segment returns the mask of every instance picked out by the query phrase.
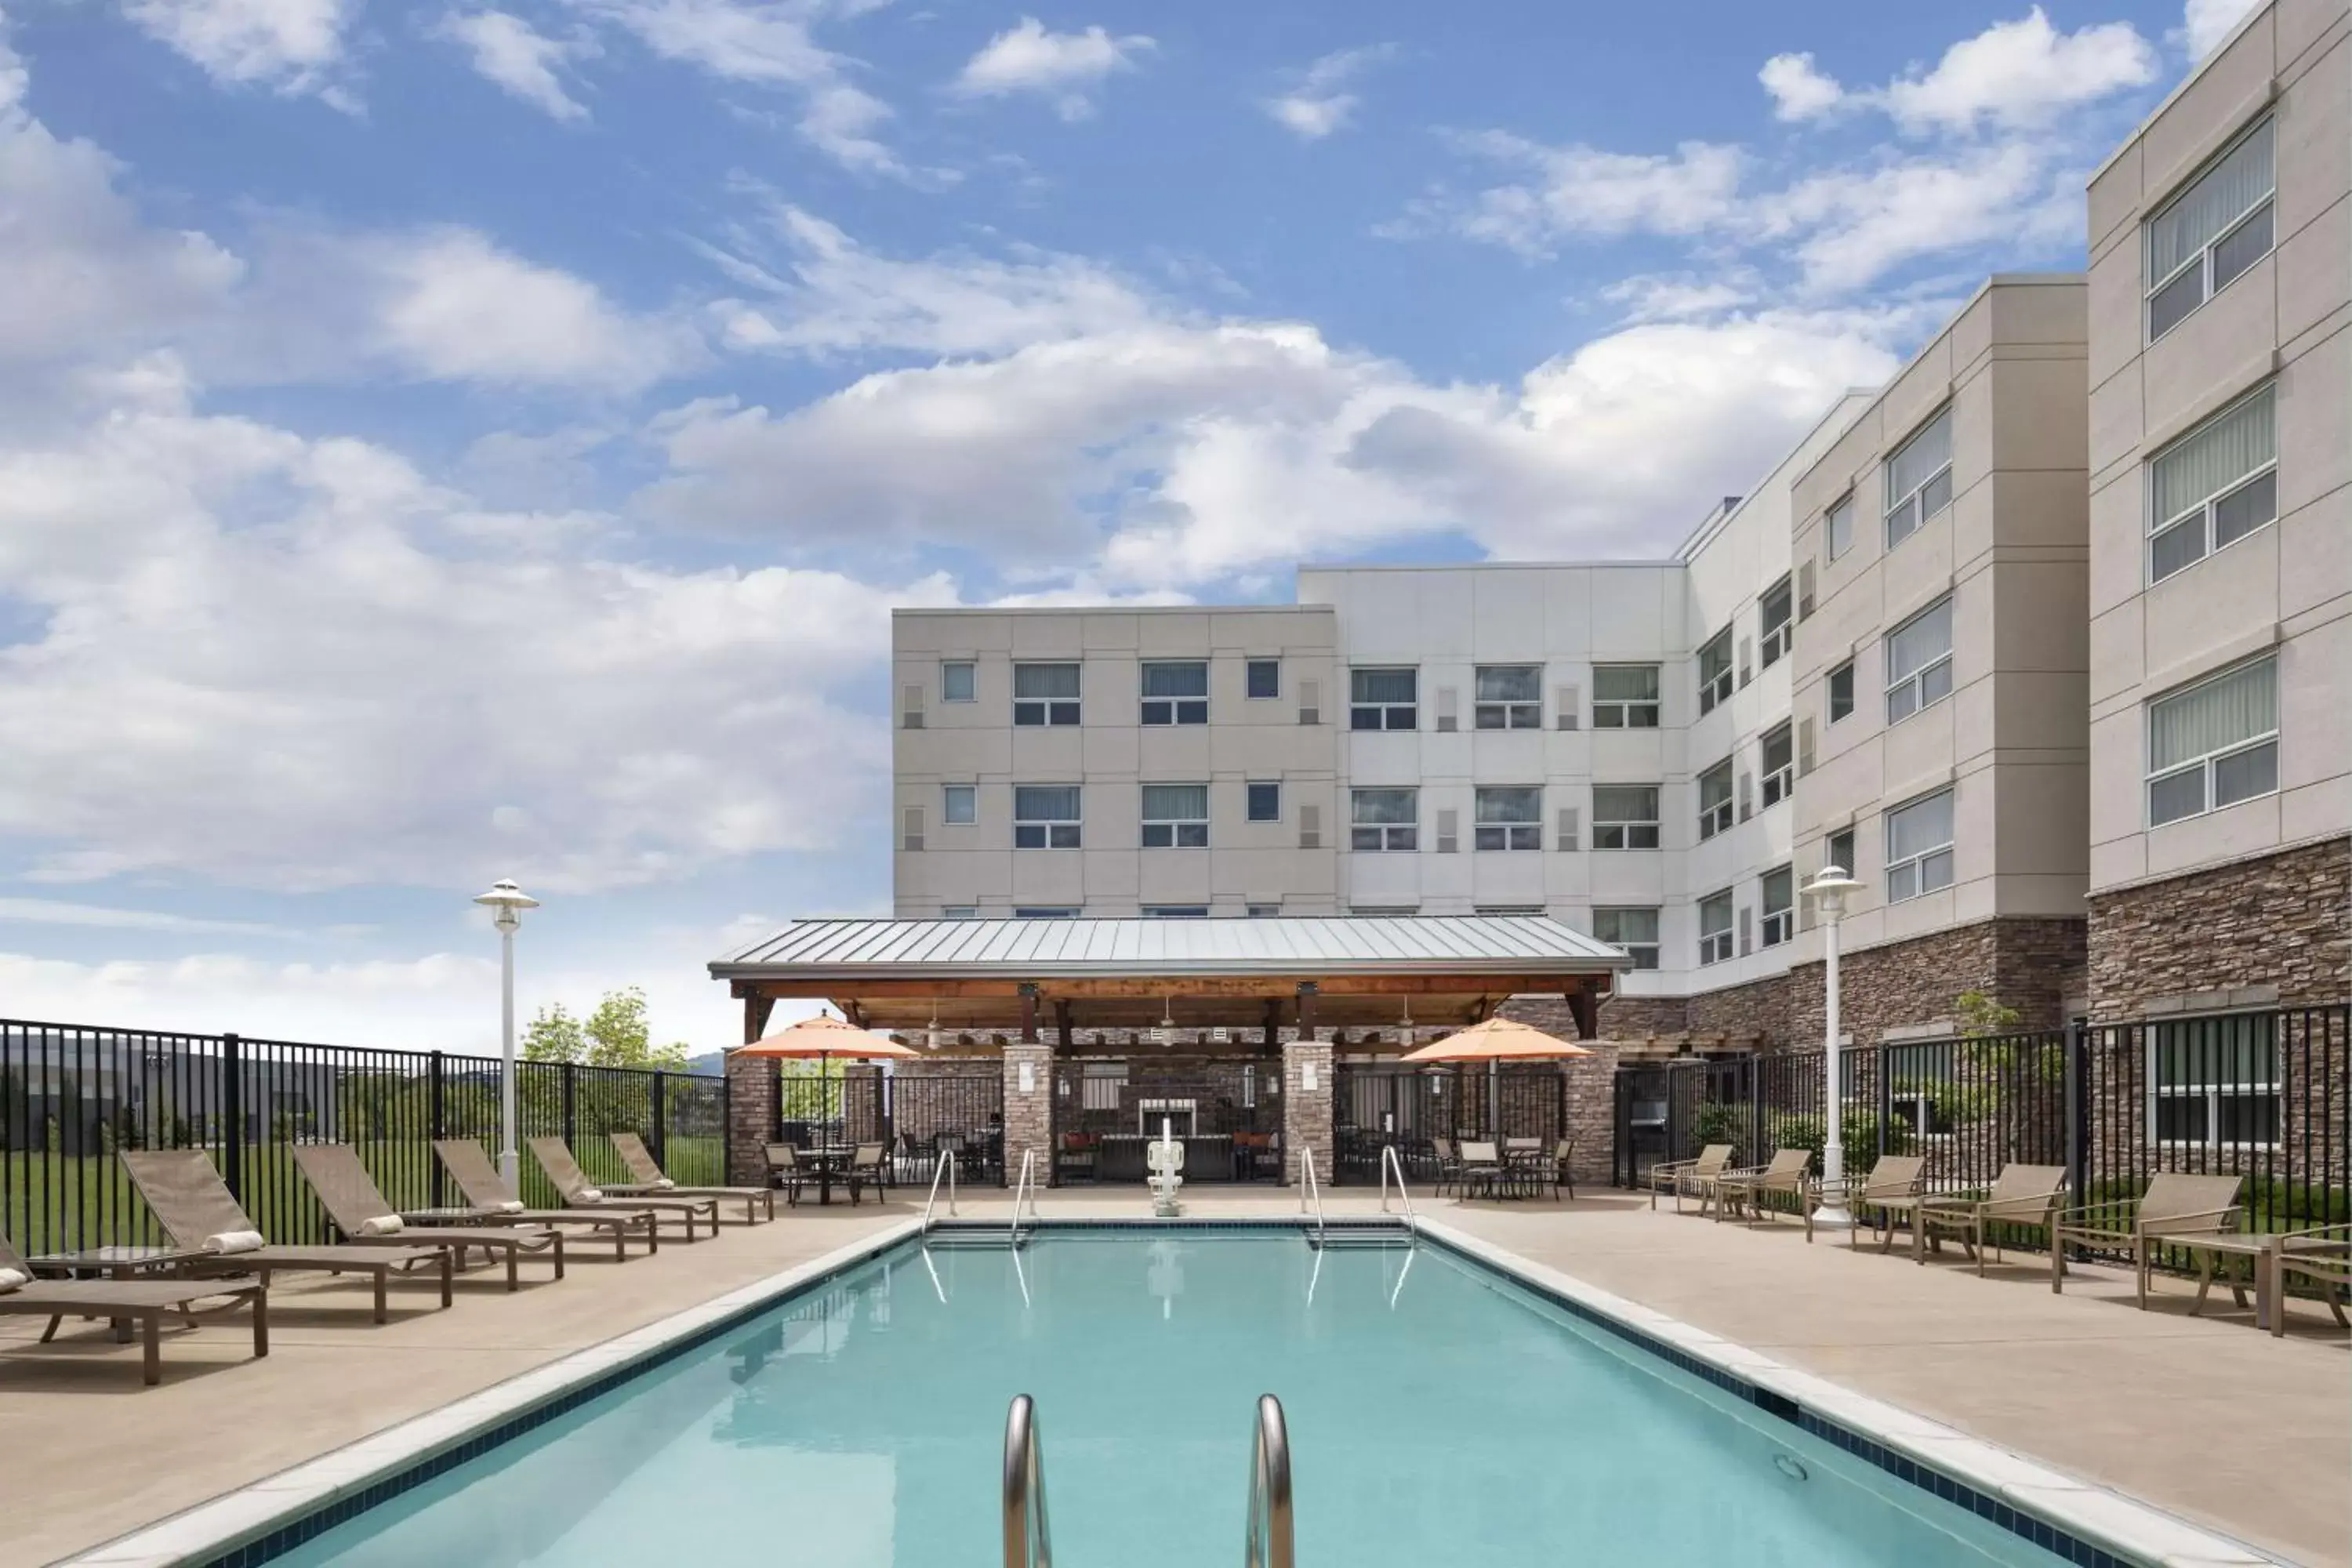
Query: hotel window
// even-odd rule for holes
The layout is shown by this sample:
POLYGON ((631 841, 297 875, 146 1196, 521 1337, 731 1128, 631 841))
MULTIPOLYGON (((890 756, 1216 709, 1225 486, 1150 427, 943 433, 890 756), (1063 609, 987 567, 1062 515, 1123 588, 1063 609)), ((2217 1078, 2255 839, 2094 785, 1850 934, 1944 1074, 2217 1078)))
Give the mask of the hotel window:
POLYGON ((1790 580, 1785 576, 1765 594, 1759 602, 1761 634, 1759 653, 1759 668, 1769 668, 1791 650, 1793 633, 1793 598, 1790 580))
POLYGON ((1255 823, 1279 822, 1282 818, 1282 787, 1279 782, 1250 782, 1245 784, 1245 816, 1247 821, 1255 823))
POLYGON ((1475 672, 1475 725, 1477 730, 1541 729, 1541 665, 1522 666, 1478 666, 1475 672))
POLYGON ((1948 405, 1891 456, 1885 467, 1885 518, 1886 547, 1891 550, 1948 504, 1952 497, 1950 409, 1948 405))
POLYGON ((2148 704, 2148 824, 2159 826, 2275 792, 2278 786, 2278 721, 2275 658, 2267 657, 2211 678, 2148 704))
POLYGON ((943 906, 940 911, 940 918, 944 920, 976 920, 979 915, 978 906, 967 905, 943 906))
POLYGON ((1593 912, 1593 934, 1598 941, 1620 947, 1633 958, 1635 970, 1656 970, 1660 963, 1659 910, 1654 908, 1596 908, 1593 912))
POLYGON ((1854 709, 1854 666, 1850 660, 1830 672, 1827 682, 1827 721, 1832 724, 1850 715, 1854 709))
POLYGON ((1208 723, 1208 667, 1205 661, 1158 661, 1142 663, 1140 721, 1144 726, 1202 725, 1208 723))
POLYGON ((1081 906, 1055 906, 1051 907, 1017 907, 1013 910, 1015 920, 1061 920, 1078 919, 1081 914, 1081 906))
POLYGON ((2272 249, 2273 231, 2272 200, 2275 190, 2273 123, 2267 116, 2222 153, 2182 192, 2148 219, 2145 228, 2148 340, 2155 342, 2272 249))
POLYGON ((1948 696, 1952 689, 1952 600, 1948 596, 1908 619, 1886 636, 1885 642, 1887 690, 1885 696, 1886 721, 1890 726, 1948 696))
POLYGON ((1128 1064, 1124 1061, 1097 1061, 1081 1063, 1080 1082, 1080 1110, 1087 1111, 1121 1112, 1123 1093, 1128 1084, 1128 1064))
POLYGON ((1350 729, 1356 731, 1412 731, 1417 729, 1417 669, 1409 667, 1355 668, 1350 671, 1350 729))
POLYGON ((1791 725, 1784 722, 1764 735, 1761 747, 1762 756, 1761 806, 1768 808, 1788 799, 1793 787, 1794 762, 1791 725))
POLYGON ((1207 919, 1209 911, 1207 906, 1143 906, 1141 910, 1142 918, 1165 920, 1181 919, 1207 919))
POLYGON ((2202 1017, 2149 1025, 2149 1122, 2158 1142, 2214 1149, 2269 1147, 2277 1144, 2281 1124, 2280 1059, 2273 1014, 2256 1014, 2202 1017))
POLYGON ((2166 447, 2149 463, 2148 581, 2158 582, 2274 521, 2277 515, 2274 387, 2267 384, 2166 447))
POLYGON ((949 661, 941 664, 941 699, 943 702, 973 702, 976 699, 976 667, 971 661, 949 661))
POLYGON ((1017 726, 1075 726, 1080 724, 1081 665, 1074 663, 1023 663, 1014 665, 1013 723, 1017 726))
POLYGON ((1591 722, 1594 728, 1655 729, 1660 725, 1661 670, 1656 664, 1637 665, 1598 665, 1593 669, 1593 703, 1591 722))
POLYGON ((1954 795, 1948 789, 1885 814, 1886 868, 1885 876, 1886 899, 1890 905, 1951 886, 1954 879, 1954 795))
POLYGON ((1205 848, 1209 847, 1208 786, 1204 784, 1142 784, 1141 847, 1147 848, 1205 848))
POLYGON ((1541 850, 1541 790, 1540 786, 1478 787, 1475 793, 1474 848, 1478 851, 1541 850))
POLYGON ((1595 785, 1592 791, 1592 846, 1595 850, 1654 850, 1660 847, 1659 805, 1660 790, 1658 785, 1595 785))
POLYGON ((1830 560, 1834 561, 1847 552, 1853 544, 1854 501, 1853 494, 1850 493, 1831 506, 1826 516, 1825 528, 1827 555, 1830 560))
POLYGON ((1727 626, 1700 648, 1697 658, 1699 712, 1704 715, 1729 698, 1733 690, 1732 631, 1727 626))
POLYGON ((1733 824, 1733 773, 1731 761, 1727 758, 1701 774, 1698 781, 1699 809, 1698 816, 1698 837, 1703 841, 1728 829, 1733 824))
POLYGON ((1249 903, 1244 907, 1247 918, 1279 918, 1282 911, 1282 905, 1278 902, 1265 902, 1263 903, 1249 903))
POLYGON ((1785 866, 1765 874, 1761 879, 1762 912, 1759 944, 1769 948, 1789 941, 1794 931, 1795 890, 1792 868, 1785 866))
POLYGON ((1850 827, 1829 836, 1825 851, 1824 868, 1833 865, 1852 875, 1855 868, 1857 849, 1854 831, 1850 827))
POLYGON ((977 823, 976 785, 968 784, 950 784, 943 786, 941 819, 943 826, 971 826, 977 823))
POLYGON ((1700 900, 1699 909, 1699 938, 1698 963, 1704 966, 1729 959, 1734 955, 1733 894, 1727 890, 1700 900))
POLYGON ((1279 659, 1249 659, 1245 667, 1245 695, 1248 700, 1277 700, 1281 693, 1281 665, 1279 659))
POLYGON ((1389 852, 1412 851, 1417 848, 1417 788, 1374 788, 1351 790, 1351 849, 1360 852, 1389 852))
POLYGON ((1019 849, 1075 849, 1081 847, 1081 787, 1076 785, 1016 785, 1014 789, 1014 848, 1019 849))

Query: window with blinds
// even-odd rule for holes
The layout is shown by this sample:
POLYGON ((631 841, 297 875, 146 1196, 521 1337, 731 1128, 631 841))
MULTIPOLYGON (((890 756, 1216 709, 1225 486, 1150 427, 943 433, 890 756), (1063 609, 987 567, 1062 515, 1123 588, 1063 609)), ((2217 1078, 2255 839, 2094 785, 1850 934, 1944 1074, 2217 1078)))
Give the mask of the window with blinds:
POLYGON ((1702 900, 1699 905, 1699 929, 1698 963, 1704 966, 1734 957, 1734 927, 1733 893, 1726 890, 1702 900))
POLYGON ((2266 657, 2153 701, 2148 707, 2148 821, 2153 827, 2275 792, 2278 786, 2278 718, 2275 658, 2266 657))
POLYGON ((1660 724, 1661 669, 1656 664, 1636 665, 1597 665, 1592 671, 1592 726, 1597 729, 1657 729, 1660 724))
POLYGON ((1698 781, 1699 807, 1698 816, 1698 837, 1703 841, 1728 829, 1733 824, 1734 796, 1733 767, 1730 759, 1727 759, 1702 773, 1698 781))
POLYGON ((1793 592, 1790 579, 1785 576, 1762 596, 1759 602, 1760 636, 1758 651, 1759 668, 1769 668, 1791 650, 1793 637, 1793 592))
POLYGON ((2147 566, 2149 583, 2161 581, 2274 521, 2277 515, 2275 406, 2274 386, 2266 384, 2161 450, 2147 465, 2147 488, 2149 499, 2147 566))
POLYGON ((2280 1055, 2273 1014, 2250 1014, 2210 1016, 2155 1024, 2147 1030, 2148 1122, 2156 1139, 2163 1143, 2215 1149, 2256 1149, 2276 1146, 2281 1131, 2280 1055))
POLYGON ((1417 729, 1417 669, 1412 668, 1351 668, 1350 673, 1350 729, 1357 731, 1410 731, 1417 729))
POLYGON ((1475 671, 1474 722, 1478 730, 1541 729, 1541 665, 1524 666, 1477 666, 1475 671))
POLYGON ((1542 795, 1540 786, 1482 786, 1475 790, 1474 848, 1479 851, 1540 850, 1542 795))
POLYGON ((2145 236, 2148 341, 2156 342, 2273 248, 2273 200, 2275 188, 2273 121, 2266 115, 2146 222, 2145 236))
POLYGON ((1632 957, 1636 970, 1656 970, 1660 964, 1659 910, 1655 908, 1603 908, 1593 910, 1593 934, 1596 940, 1620 948, 1632 957))
POLYGON ((1948 404, 1889 458, 1885 468, 1885 545, 1890 551, 1948 505, 1952 497, 1950 409, 1948 404))
POLYGON ((1417 788, 1368 788, 1350 791, 1351 819, 1350 849, 1360 852, 1410 852, 1417 847, 1417 788))
POLYGON ((1885 814, 1886 871, 1885 883, 1887 902, 1899 902, 1951 886, 1955 874, 1953 793, 1948 789, 1885 814))
POLYGON ((1886 723, 1895 724, 1951 694, 1952 602, 1949 596, 1913 616, 1888 634, 1885 639, 1886 696, 1886 723))
POLYGON ((1206 661, 1146 661, 1140 666, 1140 723, 1145 726, 1204 725, 1209 721, 1208 668, 1206 661))
POLYGON ((1761 744, 1762 776, 1761 781, 1761 805, 1769 808, 1788 799, 1792 791, 1795 773, 1795 761, 1792 726, 1785 721, 1764 736, 1761 744))
POLYGON ((1769 947, 1786 942, 1794 933, 1795 889, 1792 868, 1785 866, 1766 873, 1761 879, 1761 917, 1759 940, 1761 946, 1769 947))
POLYGON ((1208 784, 1147 784, 1142 785, 1141 847, 1147 848, 1207 848, 1210 843, 1208 784))
POLYGON ((1074 726, 1080 723, 1081 665, 1071 663, 1022 663, 1014 665, 1013 721, 1016 726, 1074 726))
POLYGON ((1829 507, 1825 522, 1826 552, 1828 558, 1833 562, 1853 547, 1854 499, 1851 492, 1829 507))
POLYGON ((1592 790, 1592 844, 1595 850, 1654 850, 1660 847, 1659 785, 1608 785, 1595 784, 1592 790))
POLYGON ((1727 626, 1700 647, 1697 655, 1698 700, 1699 712, 1704 715, 1729 698, 1733 693, 1732 630, 1727 626))
POLYGON ((1014 846, 1015 849, 1081 848, 1081 787, 1076 785, 1016 785, 1014 789, 1014 846))

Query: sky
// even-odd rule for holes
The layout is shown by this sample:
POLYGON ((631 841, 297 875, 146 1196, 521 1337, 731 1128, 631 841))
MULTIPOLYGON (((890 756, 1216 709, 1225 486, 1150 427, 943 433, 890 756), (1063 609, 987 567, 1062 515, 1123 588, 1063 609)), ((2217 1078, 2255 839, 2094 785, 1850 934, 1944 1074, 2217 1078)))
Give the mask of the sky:
POLYGON ((0 0, 0 1016, 467 1051, 497 1040, 497 938, 469 896, 507 875, 543 900, 519 938, 521 1010, 643 985, 657 1033, 707 1049, 736 1039, 737 1014, 702 964, 796 915, 887 913, 887 612, 894 605, 1286 599, 1296 562, 1654 557, 1774 463, 1846 387, 1881 383, 1990 273, 2081 266, 2084 179, 2248 9, 2245 0, 1906 5, 1859 3, 1174 5, 871 0, 0 0))

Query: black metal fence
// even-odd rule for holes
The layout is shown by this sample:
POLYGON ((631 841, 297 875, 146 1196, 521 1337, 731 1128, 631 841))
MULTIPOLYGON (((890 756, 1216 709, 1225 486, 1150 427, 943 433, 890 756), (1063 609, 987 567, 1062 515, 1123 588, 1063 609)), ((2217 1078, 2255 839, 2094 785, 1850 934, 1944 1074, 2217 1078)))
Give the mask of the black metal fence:
MULTIPOLYGON (((2074 1203, 2135 1197, 2158 1172, 2241 1174, 2246 1228, 2269 1232, 2352 1219, 2352 1140, 2347 1134, 2347 1090, 2352 1090, 2352 1008, 2337 1005, 2152 1019, 2055 1030, 1851 1047, 1841 1054, 1840 1132, 1850 1174, 1885 1154, 1920 1154, 1931 1190, 1959 1192, 1989 1187, 2006 1163, 2065 1165, 2074 1203)), ((1622 1067, 1616 1077, 1616 1180, 1635 1185, 1655 1162, 1692 1158, 1705 1144, 1730 1142, 1740 1163, 1762 1163, 1776 1148, 1810 1147, 1819 1160, 1826 1132, 1824 1054, 1818 1050, 1622 1067)))
MULTIPOLYGON (((500 1122, 499 1065, 497 1058, 192 1034, 0 1020, 0 1223, 17 1249, 29 1255, 163 1239, 116 1156, 123 1149, 193 1147, 209 1150, 239 1202, 274 1241, 322 1241, 325 1221, 289 1152, 299 1143, 353 1144, 387 1198, 405 1208, 455 1201, 429 1146, 434 1138, 476 1138, 496 1151, 500 1122)), ((726 1083, 716 1077, 524 1061, 516 1073, 519 1135, 561 1135, 593 1179, 626 1178, 607 1132, 636 1131, 680 1185, 723 1184, 726 1083)), ((551 1206, 559 1196, 528 1153, 520 1160, 524 1201, 551 1206)))
POLYGON ((780 1063, 773 1140, 803 1147, 877 1142, 889 1149, 894 1173, 908 1177, 931 1169, 939 1152, 953 1151, 961 1181, 1003 1182, 1003 1086, 1002 1063, 992 1058, 966 1061, 926 1060, 887 1073, 866 1065, 780 1063))
POLYGON ((1409 1173, 1419 1178, 1433 1170, 1436 1139, 1535 1138, 1549 1147, 1568 1133, 1568 1079, 1557 1064, 1516 1064, 1493 1068, 1473 1064, 1417 1065, 1340 1062, 1334 1070, 1334 1183, 1378 1183, 1383 1147, 1396 1145, 1409 1173))

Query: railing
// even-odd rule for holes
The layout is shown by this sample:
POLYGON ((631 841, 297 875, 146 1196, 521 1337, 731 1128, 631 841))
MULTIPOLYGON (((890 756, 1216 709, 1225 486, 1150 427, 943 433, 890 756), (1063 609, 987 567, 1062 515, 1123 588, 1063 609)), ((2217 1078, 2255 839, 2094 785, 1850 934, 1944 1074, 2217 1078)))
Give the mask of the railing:
POLYGON ((940 1153, 923 1215, 922 1228, 927 1233, 933 1225, 933 1211, 938 1200, 941 1180, 946 1180, 949 1199, 948 1213, 951 1217, 957 1214, 956 1168, 958 1162, 954 1152, 950 1151, 940 1153))
POLYGON ((1030 1220, 1033 1226, 1036 1224, 1036 1193, 1034 1176, 1036 1150, 1024 1150, 1018 1184, 1015 1188, 1011 1227, 1008 1237, 1008 1244, 1017 1249, 1020 1240, 1023 1205, 1024 1195, 1028 1205, 1030 1220))
POLYGON ((1391 1145, 1383 1149, 1381 1178, 1381 1212, 1389 1213, 1389 1182, 1392 1173, 1407 1226, 1417 1241, 1418 1229, 1401 1159, 1394 1146, 1391 1145))
POLYGON ((1278 1400, 1269 1393, 1258 1400, 1253 1447, 1245 1555, 1245 1568, 1295 1568, 1295 1550, 1291 1465, 1284 1412, 1278 1400))
POLYGON ((1325 1216, 1311 1149, 1302 1148, 1300 1152, 1301 1170, 1301 1214, 1308 1213, 1310 1202, 1315 1221, 1315 1243, 1319 1249, 1325 1238, 1325 1216))
POLYGON ((1003 1562, 1005 1568, 1050 1568, 1052 1557, 1041 1440, 1030 1395, 1015 1395, 1009 1409, 1003 1449, 1003 1562))

